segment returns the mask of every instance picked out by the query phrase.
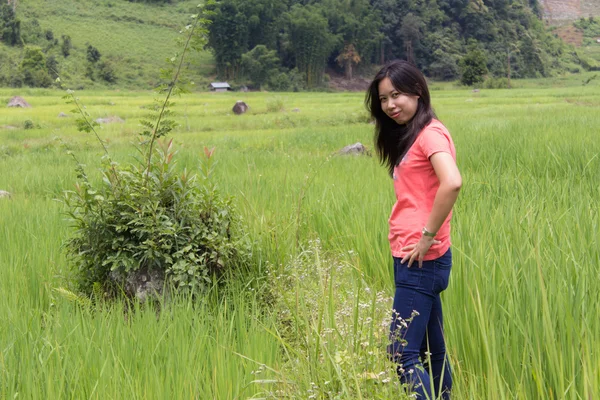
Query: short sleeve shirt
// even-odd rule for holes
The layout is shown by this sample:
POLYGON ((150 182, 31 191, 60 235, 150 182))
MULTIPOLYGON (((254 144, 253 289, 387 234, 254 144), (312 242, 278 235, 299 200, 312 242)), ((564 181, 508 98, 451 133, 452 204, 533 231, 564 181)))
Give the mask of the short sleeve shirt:
MULTIPOLYGON (((406 246, 417 243, 422 235, 421 231, 427 222, 440 183, 430 161, 432 155, 439 152, 450 153, 456 162, 456 153, 453 141, 448 130, 440 121, 435 119, 419 133, 410 149, 393 171, 394 186, 396 198, 389 220, 389 238, 392 255, 401 258, 406 254, 401 249, 406 246)), ((450 221, 453 213, 451 211, 435 236, 441 243, 432 245, 423 260, 432 260, 440 257, 450 248, 450 221)))

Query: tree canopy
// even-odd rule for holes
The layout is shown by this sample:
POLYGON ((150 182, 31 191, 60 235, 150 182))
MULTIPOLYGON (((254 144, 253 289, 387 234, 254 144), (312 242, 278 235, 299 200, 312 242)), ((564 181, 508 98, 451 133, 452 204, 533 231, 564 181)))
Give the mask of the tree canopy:
POLYGON ((258 83, 242 65, 242 56, 261 44, 279 60, 279 69, 270 69, 279 73, 294 69, 302 74, 306 87, 320 86, 325 71, 329 68, 351 78, 355 69, 369 71, 369 67, 393 59, 405 59, 414 63, 432 78, 446 80, 461 78, 465 69, 473 60, 473 42, 477 47, 478 71, 493 77, 506 77, 508 73, 514 78, 549 76, 562 68, 561 62, 578 63, 566 50, 566 45, 547 31, 539 17, 539 6, 537 0, 278 0, 222 0, 214 3, 209 45, 215 55, 218 75, 226 79, 245 79, 258 88, 268 80, 262 77, 258 83))

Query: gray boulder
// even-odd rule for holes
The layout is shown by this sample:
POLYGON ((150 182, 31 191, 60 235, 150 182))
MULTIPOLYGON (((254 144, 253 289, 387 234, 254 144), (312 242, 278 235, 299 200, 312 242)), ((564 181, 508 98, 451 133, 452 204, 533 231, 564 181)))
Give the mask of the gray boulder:
POLYGON ((240 115, 246 112, 249 108, 249 106, 244 102, 240 100, 238 100, 232 109, 232 110, 236 115, 240 115))
POLYGON ((121 118, 118 116, 110 116, 103 118, 99 118, 95 120, 96 122, 100 124, 119 123, 125 123, 125 120, 121 118))
POLYGON ((21 97, 19 96, 15 96, 10 99, 8 105, 6 106, 11 107, 31 108, 31 105, 21 97))
POLYGON ((147 268, 141 268, 141 269, 124 274, 119 272, 113 271, 110 274, 110 279, 123 288, 125 294, 131 298, 136 298, 143 303, 150 299, 157 299, 162 298, 165 280, 164 272, 155 269, 151 270, 147 268))
POLYGON ((346 146, 337 153, 340 155, 366 155, 370 156, 370 152, 366 149, 366 147, 359 142, 356 143, 351 145, 346 146))

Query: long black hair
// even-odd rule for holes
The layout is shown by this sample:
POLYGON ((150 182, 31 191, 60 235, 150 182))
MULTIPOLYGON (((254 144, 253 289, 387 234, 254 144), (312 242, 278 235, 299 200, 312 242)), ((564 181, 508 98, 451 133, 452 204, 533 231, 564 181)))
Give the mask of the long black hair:
POLYGON ((388 62, 376 75, 366 92, 365 106, 375 120, 375 135, 374 140, 377 153, 382 164, 388 168, 390 175, 392 175, 394 168, 408 151, 423 128, 429 124, 436 116, 431 106, 430 96, 426 81, 420 70, 407 61, 397 60, 388 62), (416 113, 412 119, 405 124, 400 125, 388 116, 382 109, 378 87, 380 82, 387 77, 395 88, 400 93, 419 96, 416 113))

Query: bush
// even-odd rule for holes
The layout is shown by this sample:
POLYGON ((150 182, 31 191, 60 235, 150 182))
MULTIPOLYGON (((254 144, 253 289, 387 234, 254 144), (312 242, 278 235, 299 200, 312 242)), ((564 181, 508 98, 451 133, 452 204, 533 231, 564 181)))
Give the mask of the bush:
POLYGON ((278 91, 291 91, 296 92, 301 91, 307 89, 305 84, 306 80, 304 75, 299 72, 297 68, 295 68, 287 72, 282 72, 272 75, 269 79, 267 86, 269 90, 278 91))
POLYGON ((487 60, 484 51, 479 48, 475 45, 471 45, 470 49, 464 57, 460 60, 459 65, 461 76, 461 83, 468 86, 483 82, 485 76, 488 72, 486 64, 487 60))
POLYGON ((26 47, 24 57, 20 67, 23 76, 23 80, 25 84, 31 87, 47 87, 51 86, 53 82, 52 79, 48 73, 47 68, 45 55, 39 47, 26 47))
POLYGON ((61 45, 61 51, 63 55, 65 58, 69 56, 72 48, 72 44, 71 39, 69 35, 63 35, 62 38, 63 41, 61 45))
POLYGON ((508 79, 504 77, 502 77, 496 78, 492 77, 487 79, 483 82, 482 87, 488 89, 500 89, 509 88, 508 79))
POLYGON ((91 45, 88 45, 86 53, 86 57, 89 63, 95 63, 99 61, 101 57, 101 54, 98 49, 91 45))
POLYGON ((112 63, 108 61, 102 61, 97 64, 97 72, 99 77, 103 80, 108 83, 115 83, 117 79, 116 74, 114 67, 112 63))
POLYGON ((25 130, 35 129, 35 125, 33 121, 29 120, 25 120, 23 126, 25 130))
POLYGON ((249 251, 231 198, 222 196, 209 179, 213 152, 208 152, 204 166, 205 179, 199 183, 196 176, 176 171, 170 142, 158 148, 147 172, 146 165, 129 165, 122 167, 105 158, 102 168, 103 182, 98 188, 90 183, 83 170, 79 167, 79 182, 75 191, 67 193, 65 199, 75 232, 66 245, 68 253, 76 268, 76 279, 80 290, 87 294, 93 294, 94 286, 100 284, 107 293, 118 294, 118 283, 111 276, 124 276, 136 270, 159 271, 179 291, 196 293, 210 286, 213 280, 243 265, 248 259, 249 251))
POLYGON ((279 112, 284 111, 284 100, 280 97, 274 97, 266 99, 266 103, 267 111, 270 112, 279 112))

